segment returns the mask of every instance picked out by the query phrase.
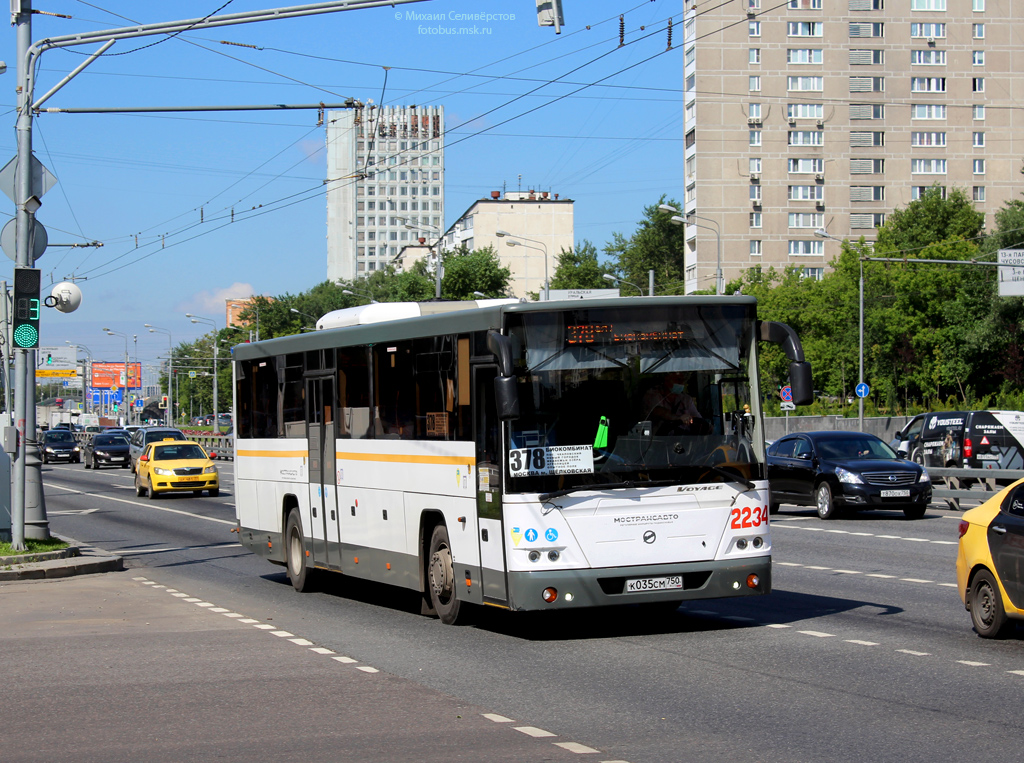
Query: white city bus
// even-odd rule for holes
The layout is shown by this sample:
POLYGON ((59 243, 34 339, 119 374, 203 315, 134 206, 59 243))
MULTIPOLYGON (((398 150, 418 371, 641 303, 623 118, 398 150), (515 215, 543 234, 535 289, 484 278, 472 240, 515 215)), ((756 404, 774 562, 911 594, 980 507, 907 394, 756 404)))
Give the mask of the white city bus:
POLYGON ((811 399, 811 374, 795 332, 783 324, 757 321, 755 298, 702 296, 609 299, 534 303, 484 302, 375 304, 333 312, 321 318, 315 332, 238 346, 234 349, 236 511, 241 541, 255 553, 284 566, 299 591, 310 588, 313 576, 327 570, 421 591, 425 612, 454 623, 465 603, 526 610, 629 604, 669 604, 689 599, 766 594, 771 589, 771 546, 763 426, 757 370, 758 340, 779 344, 789 358, 794 401, 802 405, 811 399), (652 416, 666 373, 680 380, 699 415, 685 425, 652 416))

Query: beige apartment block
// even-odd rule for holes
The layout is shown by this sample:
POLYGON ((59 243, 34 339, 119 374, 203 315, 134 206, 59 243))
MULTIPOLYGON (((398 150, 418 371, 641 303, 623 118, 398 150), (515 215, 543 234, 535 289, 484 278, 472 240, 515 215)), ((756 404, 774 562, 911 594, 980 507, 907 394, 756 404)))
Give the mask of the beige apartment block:
POLYGON ((719 230, 725 283, 752 267, 800 267, 806 277, 820 278, 838 252, 838 243, 815 235, 818 228, 837 238, 873 240, 889 212, 904 207, 931 186, 965 191, 993 228, 995 212, 1024 189, 1020 172, 1024 148, 1024 79, 1024 0, 1009 0, 685 0, 684 36, 685 210, 693 224, 687 226, 686 291, 714 289, 719 230))
POLYGON ((563 249, 570 250, 574 245, 574 202, 570 199, 561 199, 557 193, 528 191, 505 192, 494 191, 489 198, 483 198, 473 203, 446 232, 442 240, 442 249, 447 252, 464 245, 471 251, 492 247, 503 265, 510 269, 512 276, 510 287, 513 296, 523 297, 530 293, 543 294, 544 285, 554 274, 558 257, 563 249))
POLYGON ((444 228, 444 114, 442 106, 375 106, 356 103, 352 108, 327 112, 326 127, 327 165, 327 278, 332 281, 350 281, 387 267, 403 247, 424 236, 436 242, 444 228))

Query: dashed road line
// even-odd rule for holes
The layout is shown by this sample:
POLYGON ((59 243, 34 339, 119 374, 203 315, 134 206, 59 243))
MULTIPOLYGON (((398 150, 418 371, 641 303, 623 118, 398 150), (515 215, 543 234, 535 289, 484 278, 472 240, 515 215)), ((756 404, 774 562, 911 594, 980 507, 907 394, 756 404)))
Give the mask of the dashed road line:
POLYGON ((981 662, 977 661, 963 660, 957 660, 958 663, 968 666, 975 667, 986 667, 990 666, 990 663, 981 662))
POLYGON ((930 653, 911 650, 905 649, 897 649, 896 652, 905 654, 913 656, 930 656, 930 653))
POLYGON ((857 645, 868 646, 877 646, 880 644, 877 642, 873 642, 864 640, 850 639, 846 639, 845 642, 857 645))
MULTIPOLYGON (((776 529, 790 529, 815 532, 823 532, 835 534, 843 534, 854 535, 862 537, 874 537, 880 539, 886 539, 901 540, 909 542, 919 542, 930 543, 940 545, 957 545, 958 541, 942 540, 932 540, 925 538, 910 537, 884 534, 879 534, 864 532, 851 532, 846 530, 825 528, 804 526, 798 526, 780 525, 776 524, 776 529)), ((772 519, 773 524, 780 520, 772 519)))
MULTIPOLYGON (((867 577, 882 579, 897 579, 896 575, 891 575, 879 573, 865 573, 861 571, 853 570, 831 568, 815 565, 806 565, 797 563, 776 561, 773 560, 773 564, 779 566, 791 567, 817 571, 825 571, 840 574, 846 574, 850 575, 863 574, 867 577)), ((957 583, 938 582, 926 579, 910 578, 898 578, 899 581, 917 584, 932 584, 943 587, 958 587, 957 583)), ((693 610, 693 614, 705 614, 701 611, 693 610)))
MULTIPOLYGON (((306 647, 315 654, 326 656, 342 664, 354 665, 356 670, 369 674, 377 674, 381 670, 368 665, 359 665, 357 660, 343 655, 339 655, 329 648, 316 646, 314 642, 281 629, 271 623, 265 623, 211 603, 149 580, 144 577, 135 577, 131 579, 154 590, 162 590, 174 597, 186 602, 192 603, 211 612, 222 614, 240 623, 285 639, 298 646, 306 647)), ((552 744, 575 754, 599 754, 599 750, 574 741, 552 742, 552 744)), ((555 733, 532 726, 512 726, 515 730, 534 738, 558 737, 555 733)), ((496 723, 516 723, 512 719, 493 713, 485 713, 484 717, 496 723)), ((726 619, 742 622, 757 622, 752 618, 726 615, 726 619)), ((607 760, 600 763, 629 763, 623 760, 607 760)), ((700 610, 702 614, 717 616, 717 613, 709 610, 700 610)))
POLYGON ((799 633, 820 638, 829 638, 834 636, 834 634, 827 633, 818 631, 808 630, 800 630, 799 633))

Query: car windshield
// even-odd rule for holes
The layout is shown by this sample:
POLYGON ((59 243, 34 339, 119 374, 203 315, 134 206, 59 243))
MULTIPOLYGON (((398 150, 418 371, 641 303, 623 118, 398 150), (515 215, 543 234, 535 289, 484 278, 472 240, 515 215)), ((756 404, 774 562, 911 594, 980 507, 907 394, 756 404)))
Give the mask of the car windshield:
POLYGON ((125 437, 117 435, 102 435, 94 438, 93 444, 96 446, 123 445, 127 444, 127 440, 125 437))
POLYGON ((207 457, 200 446, 193 444, 182 444, 178 445, 163 446, 155 449, 154 456, 154 460, 159 461, 175 460, 198 459, 206 459, 207 457))
POLYGON ((74 442, 74 438, 71 432, 66 430, 50 431, 46 436, 46 442, 74 442))
POLYGON ((829 459, 879 459, 894 460, 898 458, 894 451, 880 439, 864 437, 864 438, 820 439, 816 443, 822 457, 829 459))

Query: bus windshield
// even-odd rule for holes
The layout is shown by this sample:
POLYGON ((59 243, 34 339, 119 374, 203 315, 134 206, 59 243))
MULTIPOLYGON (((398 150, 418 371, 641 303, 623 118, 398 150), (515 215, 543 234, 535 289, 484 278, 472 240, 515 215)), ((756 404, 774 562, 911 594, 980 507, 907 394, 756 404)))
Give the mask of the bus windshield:
POLYGON ((507 460, 508 492, 550 492, 620 484, 688 484, 764 478, 764 450, 757 390, 753 305, 632 305, 619 307, 581 308, 547 313, 510 313, 507 326, 512 346, 521 416, 509 423, 507 460))

